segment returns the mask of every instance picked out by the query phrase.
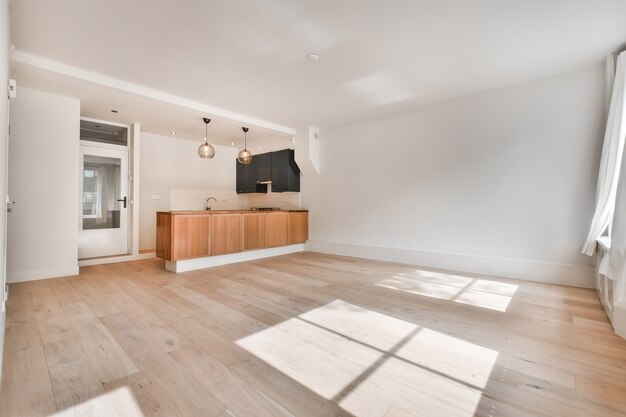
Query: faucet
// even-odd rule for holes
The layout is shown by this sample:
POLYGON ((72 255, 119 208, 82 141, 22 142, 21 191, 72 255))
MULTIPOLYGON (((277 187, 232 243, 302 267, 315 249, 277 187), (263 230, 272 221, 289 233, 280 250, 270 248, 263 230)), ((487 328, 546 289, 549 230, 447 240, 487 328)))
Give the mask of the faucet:
POLYGON ((214 197, 209 197, 207 200, 206 205, 207 203, 207 208, 206 206, 207 211, 210 211, 211 210, 211 206, 209 205, 209 201, 212 199, 213 200, 217 203, 218 202, 216 198, 214 197))

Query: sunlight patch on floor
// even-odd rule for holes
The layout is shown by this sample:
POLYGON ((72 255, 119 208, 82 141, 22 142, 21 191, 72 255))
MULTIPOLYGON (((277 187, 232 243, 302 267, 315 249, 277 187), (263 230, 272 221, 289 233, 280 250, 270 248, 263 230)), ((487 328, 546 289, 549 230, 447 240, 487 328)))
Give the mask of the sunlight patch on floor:
POLYGON ((319 326, 324 329, 338 333, 341 337, 353 339, 372 347, 385 351, 392 348, 411 332, 420 327, 415 324, 351 304, 341 300, 336 300, 324 306, 311 310, 300 315, 299 319, 319 326))
POLYGON ((481 389, 485 387, 499 352, 438 332, 425 328, 397 352, 397 357, 413 362, 446 375, 457 380, 471 385, 481 389))
POLYGON ((375 285, 382 287, 405 292, 459 303, 498 311, 505 312, 518 288, 517 285, 484 279, 474 278, 428 271, 416 270, 413 274, 401 273, 381 281, 375 285))
POLYGON ((487 381, 498 356, 498 352, 439 332, 340 300, 339 299, 262 331, 238 340, 237 344, 282 372, 325 398, 334 401, 356 416, 381 417, 393 407, 399 406, 405 409, 420 409, 423 415, 468 417, 473 416, 487 381))
POLYGON ((381 417, 394 407, 399 407, 406 410, 420 410, 409 415, 436 417, 473 417, 481 398, 482 392, 478 389, 467 386, 445 377, 408 364, 393 357, 377 367, 368 378, 339 401, 339 406, 358 417, 381 417))
POLYGON ((382 357, 383 353, 357 343, 352 343, 344 337, 309 323, 298 318, 293 318, 272 327, 239 340, 237 344, 271 365, 325 398, 331 399, 336 395, 356 377, 382 357))
POLYGON ((141 410, 131 391, 128 387, 124 386, 99 396, 67 408, 49 416, 50 417, 74 417, 78 416, 101 417, 145 417, 141 410))

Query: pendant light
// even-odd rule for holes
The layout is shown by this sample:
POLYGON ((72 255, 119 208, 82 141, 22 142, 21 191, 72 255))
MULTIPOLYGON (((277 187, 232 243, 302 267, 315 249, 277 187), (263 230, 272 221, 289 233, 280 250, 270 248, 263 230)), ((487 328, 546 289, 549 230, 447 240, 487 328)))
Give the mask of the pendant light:
POLYGON ((252 153, 248 150, 247 149, 247 133, 249 129, 246 127, 242 127, 242 129, 244 133, 244 149, 239 152, 238 157, 238 161, 242 164, 250 164, 252 160, 252 153))
POLYGON ((211 120, 207 118, 202 118, 205 123, 205 139, 204 137, 205 142, 198 147, 198 154, 200 158, 205 159, 210 159, 214 157, 215 151, 214 147, 210 143, 209 145, 207 140, 208 132, 208 125, 211 120))

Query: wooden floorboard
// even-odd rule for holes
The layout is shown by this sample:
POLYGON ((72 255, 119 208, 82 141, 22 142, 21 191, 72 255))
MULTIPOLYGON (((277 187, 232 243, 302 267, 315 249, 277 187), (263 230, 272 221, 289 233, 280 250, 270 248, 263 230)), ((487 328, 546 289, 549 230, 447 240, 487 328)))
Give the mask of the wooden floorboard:
POLYGON ((626 416, 626 341, 614 335, 594 290, 442 271, 412 266, 306 252, 179 274, 166 272, 162 261, 154 259, 81 268, 81 275, 11 285, 7 309, 4 370, 0 391, 0 417, 102 416, 151 417, 217 416, 222 417, 344 416, 381 417, 431 416, 485 417, 626 416))

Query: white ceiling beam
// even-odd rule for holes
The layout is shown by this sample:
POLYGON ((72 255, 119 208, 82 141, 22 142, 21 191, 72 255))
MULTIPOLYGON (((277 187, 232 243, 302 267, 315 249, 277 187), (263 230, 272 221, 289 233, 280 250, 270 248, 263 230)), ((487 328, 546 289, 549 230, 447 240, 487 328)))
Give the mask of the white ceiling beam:
POLYGON ((66 76, 89 82, 171 104, 208 114, 213 116, 217 116, 247 124, 269 129, 291 135, 296 135, 296 130, 292 128, 219 108, 207 104, 143 86, 71 66, 19 50, 15 49, 11 55, 12 62, 57 73, 66 76))

